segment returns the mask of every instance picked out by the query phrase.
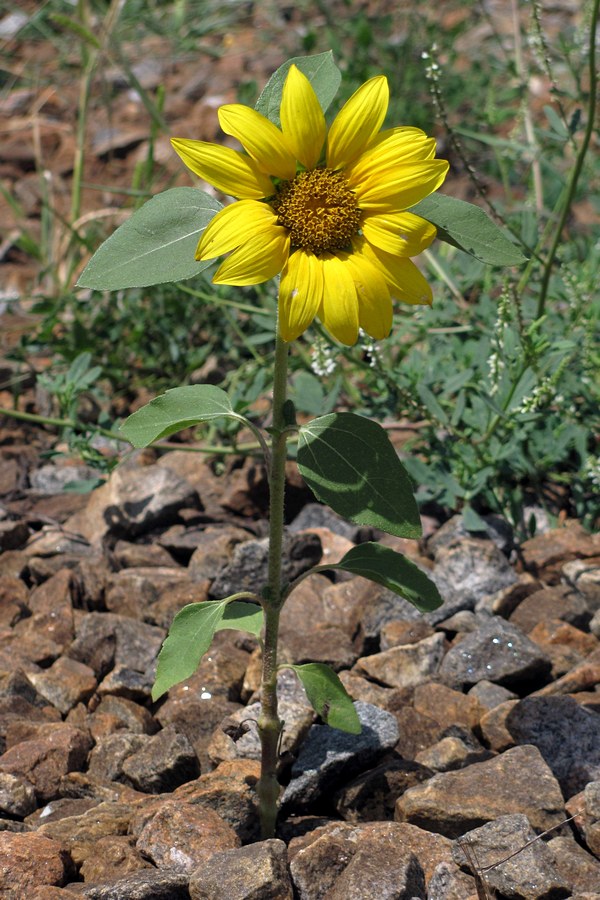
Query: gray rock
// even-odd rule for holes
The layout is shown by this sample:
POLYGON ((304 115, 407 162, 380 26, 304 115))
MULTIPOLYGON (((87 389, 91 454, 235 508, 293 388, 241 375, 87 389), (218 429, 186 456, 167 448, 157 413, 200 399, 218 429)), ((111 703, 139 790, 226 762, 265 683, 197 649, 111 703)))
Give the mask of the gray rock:
POLYGON ((551 671, 551 662, 545 653, 516 627, 497 617, 493 617, 450 649, 444 658, 440 667, 440 675, 445 682, 452 686, 471 686, 482 680, 499 683, 509 688, 518 683, 521 690, 525 684, 539 681, 551 671))
POLYGON ((103 677, 115 665, 123 665, 143 674, 154 665, 162 643, 166 635, 166 630, 114 613, 102 613, 92 612, 80 618, 75 639, 68 649, 67 655, 84 663, 91 667, 99 677, 103 677))
POLYGON ((358 701, 354 704, 362 726, 361 735, 349 734, 325 725, 313 725, 292 768, 292 777, 282 797, 282 805, 290 809, 303 809, 322 798, 327 798, 329 793, 350 777, 373 766, 386 751, 393 748, 399 737, 398 725, 393 715, 369 704, 358 701))
POLYGON ((180 510, 185 507, 200 508, 198 494, 187 481, 178 477, 171 469, 158 465, 140 466, 130 463, 114 470, 106 484, 92 493, 85 509, 69 518, 65 524, 66 529, 81 535, 94 544, 100 543, 107 535, 128 539, 147 532, 159 526, 173 524, 180 510))
POLYGON ((443 861, 437 866, 428 884, 427 900, 464 900, 468 898, 475 897, 477 889, 475 880, 460 869, 456 864, 443 861))
POLYGON ((565 818, 563 797, 557 781, 537 749, 531 746, 520 746, 509 750, 490 760, 473 764, 464 769, 439 774, 427 781, 408 790, 397 800, 395 818, 453 838, 460 836, 470 829, 503 816, 518 813, 526 814, 533 828, 540 831, 559 825, 565 818))
POLYGON ((307 503, 289 525, 290 532, 306 531, 312 528, 325 528, 356 543, 359 536, 364 529, 342 518, 326 506, 318 503, 307 503))
POLYGON ((542 840, 535 840, 536 834, 525 815, 515 814, 501 817, 464 835, 461 839, 454 842, 453 855, 456 862, 462 866, 467 865, 475 873, 463 848, 467 847, 480 870, 484 872, 485 882, 504 896, 526 900, 559 900, 570 896, 569 886, 556 868, 552 852, 542 840))
POLYGON ((484 679, 473 686, 468 692, 469 696, 474 696, 479 702, 483 706, 489 710, 509 700, 517 699, 517 695, 505 688, 484 679))
POLYGON ((134 753, 142 749, 145 743, 145 735, 139 733, 117 732, 99 738, 90 754, 88 770, 90 777, 101 782, 123 781, 123 765, 126 759, 134 753))
MULTIPOLYGON (((257 540, 251 540, 235 545, 231 562, 222 569, 212 584, 210 590, 211 596, 217 598, 226 597, 237 591, 258 591, 267 581, 268 538, 257 540)), ((306 533, 295 535, 285 533, 283 546, 282 580, 287 583, 320 562, 322 554, 321 538, 314 534, 306 533)))
POLYGON ((434 625, 462 610, 473 610, 478 602, 517 581, 517 576, 503 553, 491 542, 465 538, 450 546, 440 549, 437 553, 432 577, 444 599, 444 603, 440 608, 425 617, 434 625))
POLYGON ((533 745, 537 747, 559 782, 565 796, 569 797, 584 789, 588 782, 600 780, 600 716, 580 705, 573 697, 563 696, 535 697, 531 696, 518 703, 510 712, 506 720, 506 727, 516 743, 533 745))
POLYGON ((191 874, 189 886, 190 900, 293 900, 292 886, 287 865, 287 849, 283 841, 274 839, 252 844, 238 849, 225 851, 216 854, 191 874))
POLYGON ((414 606, 408 601, 384 587, 374 587, 369 596, 365 599, 360 618, 360 628, 363 644, 363 651, 365 655, 377 652, 380 647, 380 634, 385 625, 393 621, 398 620, 409 622, 416 622, 424 619, 428 620, 429 614, 425 616, 414 606))
POLYGON ((86 465, 75 466, 67 465, 60 466, 48 464, 31 471, 29 477, 30 487, 35 493, 49 495, 61 493, 75 482, 92 481, 97 483, 98 475, 98 470, 86 465))
POLYGON ((77 885, 77 894, 89 900, 135 900, 189 900, 188 882, 189 878, 187 874, 166 870, 143 869, 117 881, 103 884, 77 885))
POLYGON ((200 774, 200 768, 196 754, 187 738, 182 734, 178 734, 172 726, 168 726, 153 736, 144 736, 144 740, 140 748, 125 759, 122 766, 122 773, 137 790, 148 793, 168 792, 182 784, 197 778, 200 774))

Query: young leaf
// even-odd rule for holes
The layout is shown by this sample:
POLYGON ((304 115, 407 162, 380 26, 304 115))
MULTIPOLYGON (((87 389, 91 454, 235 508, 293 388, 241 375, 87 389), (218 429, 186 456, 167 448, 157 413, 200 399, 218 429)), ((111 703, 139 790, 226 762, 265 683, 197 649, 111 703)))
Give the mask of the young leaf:
POLYGON ((238 601, 231 601, 227 605, 221 621, 215 630, 231 629, 245 631, 259 637, 263 627, 263 611, 261 607, 255 603, 238 601))
POLYGON ((221 389, 215 386, 199 384, 174 388, 155 398, 128 417, 120 427, 122 434, 135 448, 146 447, 154 441, 168 436, 188 427, 223 416, 237 418, 241 418, 232 408, 228 395, 221 389))
POLYGON ((187 605, 176 614, 159 654, 156 677, 152 692, 154 702, 173 686, 191 676, 198 666, 203 655, 209 648, 215 633, 223 618, 227 605, 227 601, 207 601, 187 605))
POLYGON ((334 413, 313 420, 299 429, 297 460, 300 473, 318 499, 328 504, 334 511, 353 522, 374 527, 401 537, 418 538, 421 534, 420 518, 409 477, 384 429, 376 423, 364 417, 349 413, 334 413))
POLYGON ((411 208, 411 211, 435 225, 438 230, 438 238, 475 257, 486 264, 494 266, 513 266, 522 264, 526 259, 520 250, 494 222, 478 206, 438 193, 434 193, 411 208))
POLYGON ((302 665, 289 665, 295 671, 302 683, 310 703, 324 722, 334 728, 353 734, 361 734, 362 727, 352 700, 337 675, 329 666, 319 663, 310 663, 302 665))
POLYGON ((171 189, 157 195, 142 206, 103 243, 91 259, 79 278, 78 286, 107 291, 179 281, 193 277, 209 265, 211 261, 197 262, 194 257, 200 235, 222 205, 208 194, 193 188, 182 187, 171 189))
POLYGON ((337 563, 332 566, 361 576, 382 585, 407 600, 422 612, 430 612, 442 605, 442 599, 436 586, 415 564, 405 557, 389 548, 375 542, 365 542, 353 548, 337 563))
POLYGON ((341 82, 341 73, 333 61, 332 51, 328 51, 312 56, 291 58, 276 70, 269 80, 258 99, 254 108, 280 128, 280 109, 283 86, 290 67, 293 63, 309 80, 316 94, 324 113, 336 94, 341 82))

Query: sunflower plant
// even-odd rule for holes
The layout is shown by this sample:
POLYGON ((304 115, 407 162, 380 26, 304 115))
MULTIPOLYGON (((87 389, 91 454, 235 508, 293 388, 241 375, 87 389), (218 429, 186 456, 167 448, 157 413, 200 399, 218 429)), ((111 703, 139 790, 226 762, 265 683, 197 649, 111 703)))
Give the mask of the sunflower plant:
MULTIPOLYGON (((329 53, 287 61, 271 78, 253 109, 240 104, 225 104, 218 112, 220 128, 240 143, 242 150, 186 138, 173 138, 172 146, 192 173, 235 201, 224 205, 197 188, 173 188, 147 202, 99 248, 80 278, 80 286, 104 291, 187 279, 220 258, 212 282, 232 286, 257 284, 279 277, 271 427, 262 430, 235 410, 227 393, 214 385, 190 385, 171 389, 131 415, 120 428, 125 438, 140 448, 192 425, 230 417, 252 430, 264 454, 270 487, 269 552, 266 583, 220 600, 187 605, 177 614, 159 655, 153 700, 193 674, 218 629, 241 629, 258 637, 262 648, 261 713, 258 722, 262 753, 258 800, 263 838, 274 835, 280 786, 277 781, 278 746, 284 724, 277 713, 278 623, 285 601, 303 578, 315 572, 337 568, 382 584, 426 612, 442 603, 435 584, 406 557, 376 542, 360 543, 335 563, 314 567, 291 583, 282 583, 285 466, 288 439, 296 438, 298 469, 316 497, 348 520, 404 538, 419 538, 422 529, 410 479, 384 429, 372 420, 349 412, 330 413, 298 426, 293 404, 287 397, 287 363, 290 346, 318 319, 335 342, 354 345, 361 329, 377 341, 388 337, 393 325, 393 303, 432 304, 432 290, 412 259, 439 237, 493 265, 513 265, 523 260, 518 250, 479 209, 436 192, 448 174, 448 161, 436 158, 436 141, 417 128, 403 126, 383 129, 390 91, 384 75, 371 78, 354 93, 327 127, 326 113, 342 78, 329 53)), ((337 675, 323 664, 291 665, 322 722, 353 734, 362 728, 353 704, 337 675)))

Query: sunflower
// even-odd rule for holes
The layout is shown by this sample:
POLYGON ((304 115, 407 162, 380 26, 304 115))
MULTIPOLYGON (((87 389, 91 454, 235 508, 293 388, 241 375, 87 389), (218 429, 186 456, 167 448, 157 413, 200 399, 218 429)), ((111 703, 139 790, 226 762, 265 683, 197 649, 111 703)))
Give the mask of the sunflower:
POLYGON ((223 105, 217 113, 222 131, 238 140, 246 153, 208 142, 173 138, 173 147, 190 170, 222 192, 238 199, 215 215, 199 240, 195 258, 205 260, 228 254, 213 276, 214 284, 249 285, 261 283, 281 273, 279 292, 279 331, 284 341, 293 341, 318 317, 331 335, 345 345, 356 343, 359 327, 376 340, 386 337, 392 328, 392 298, 408 304, 431 304, 431 288, 411 259, 430 245, 436 234, 435 226, 407 210, 441 186, 449 168, 447 161, 435 159, 435 141, 419 129, 405 126, 380 131, 388 109, 389 93, 387 78, 379 75, 365 82, 343 106, 328 130, 318 98, 305 75, 293 64, 284 83, 280 111, 281 129, 254 109, 238 104, 223 105))

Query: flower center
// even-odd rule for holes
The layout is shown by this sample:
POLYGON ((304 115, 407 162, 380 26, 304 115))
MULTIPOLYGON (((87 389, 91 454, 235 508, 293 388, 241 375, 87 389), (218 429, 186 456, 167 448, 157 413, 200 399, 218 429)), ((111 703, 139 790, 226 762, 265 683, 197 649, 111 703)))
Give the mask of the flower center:
POLYGON ((277 193, 270 203, 277 214, 279 224, 289 229, 292 246, 309 250, 316 254, 343 249, 349 246, 353 236, 358 233, 362 214, 355 197, 342 173, 326 168, 299 173, 294 180, 284 182, 278 186, 277 193))

